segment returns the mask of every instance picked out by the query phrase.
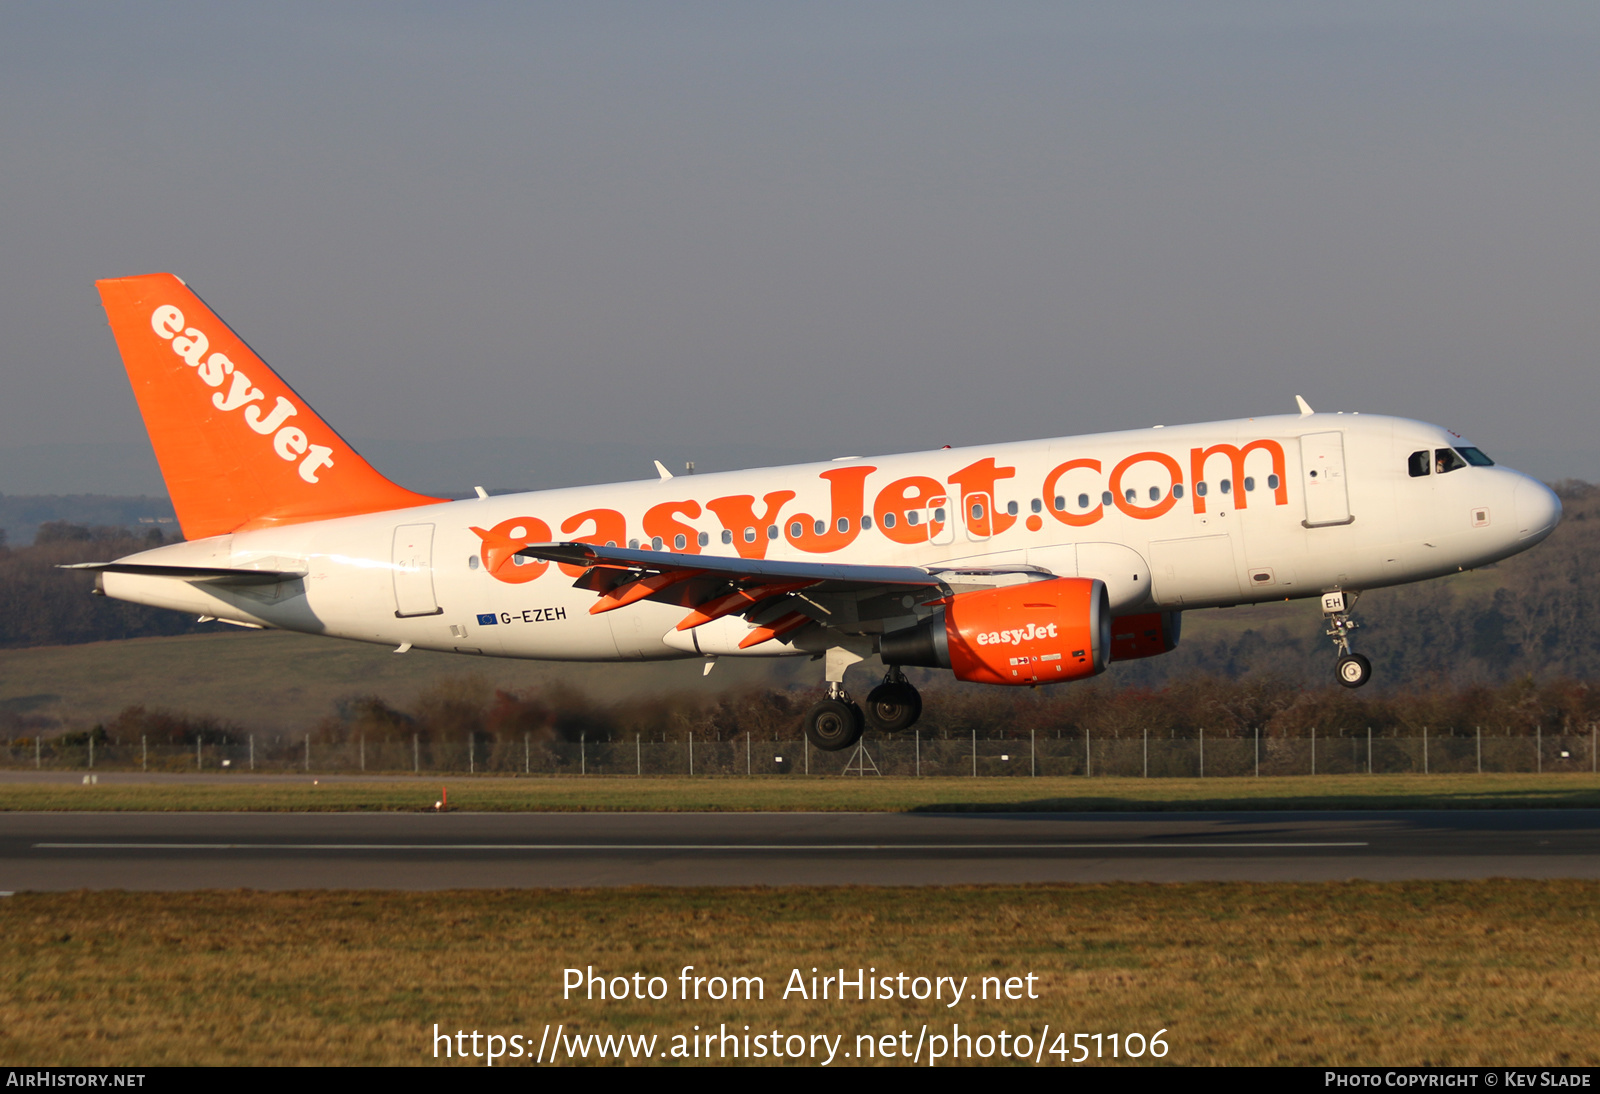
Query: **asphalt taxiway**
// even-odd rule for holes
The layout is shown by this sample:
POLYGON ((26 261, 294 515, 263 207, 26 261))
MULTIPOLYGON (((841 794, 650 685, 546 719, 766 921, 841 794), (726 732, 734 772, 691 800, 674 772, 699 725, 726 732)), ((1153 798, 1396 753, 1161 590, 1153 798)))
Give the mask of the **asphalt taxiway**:
POLYGON ((1600 877, 1600 810, 1023 814, 745 813, 390 813, 0 813, 0 891, 256 889, 433 889, 659 885, 895 885, 1226 880, 1281 881, 1600 877))

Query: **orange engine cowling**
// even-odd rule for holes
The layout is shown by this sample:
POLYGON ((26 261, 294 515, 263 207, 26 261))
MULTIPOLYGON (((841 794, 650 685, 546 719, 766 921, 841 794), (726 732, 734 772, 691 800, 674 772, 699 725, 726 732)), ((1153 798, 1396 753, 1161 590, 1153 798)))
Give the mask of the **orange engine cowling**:
POLYGON ((887 633, 880 638, 880 654, 885 664, 948 668, 961 680, 1002 685, 1030 685, 1086 678, 1104 671, 1111 656, 1112 632, 1107 587, 1099 579, 1056 578, 1019 585, 953 595, 938 613, 912 628, 887 633))
POLYGON ((1170 651, 1178 645, 1181 628, 1181 611, 1164 611, 1114 617, 1112 624, 1111 659, 1116 662, 1154 656, 1170 651))

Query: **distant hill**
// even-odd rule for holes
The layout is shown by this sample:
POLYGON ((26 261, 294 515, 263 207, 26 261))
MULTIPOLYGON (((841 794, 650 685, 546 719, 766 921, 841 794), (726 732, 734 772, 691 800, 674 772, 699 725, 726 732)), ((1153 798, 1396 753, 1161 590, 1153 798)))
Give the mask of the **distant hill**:
POLYGON ((90 527, 161 528, 170 539, 178 534, 173 508, 166 496, 118 496, 82 494, 78 495, 0 495, 0 531, 4 531, 3 543, 16 547, 32 545, 39 526, 51 522, 63 522, 90 527))

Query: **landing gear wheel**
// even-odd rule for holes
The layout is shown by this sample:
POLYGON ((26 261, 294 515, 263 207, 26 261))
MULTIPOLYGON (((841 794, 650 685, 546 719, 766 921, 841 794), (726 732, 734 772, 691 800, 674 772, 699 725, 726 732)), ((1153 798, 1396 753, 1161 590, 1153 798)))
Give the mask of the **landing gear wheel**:
POLYGON ((902 681, 887 681, 878 685, 868 694, 864 712, 867 722, 874 728, 882 732, 899 732, 909 728, 918 720, 922 711, 922 703, 919 692, 909 683, 902 681))
POLYGON ((864 718, 860 707, 852 702, 835 699, 824 699, 812 707, 806 716, 805 733, 812 745, 823 751, 839 751, 854 744, 863 736, 864 718))
POLYGON ((1339 659, 1336 668, 1338 683, 1348 688, 1359 688, 1370 680, 1372 672, 1370 661, 1361 654, 1349 654, 1339 659))

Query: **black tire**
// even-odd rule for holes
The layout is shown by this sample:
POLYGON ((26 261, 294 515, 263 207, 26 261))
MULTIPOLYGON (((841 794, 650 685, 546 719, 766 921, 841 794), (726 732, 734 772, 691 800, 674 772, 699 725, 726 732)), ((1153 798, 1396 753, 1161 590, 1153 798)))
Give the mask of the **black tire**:
POLYGON ((1346 688, 1358 688, 1364 685, 1370 680, 1372 673, 1371 663, 1367 658, 1359 654, 1351 654, 1339 659, 1336 668, 1336 676, 1339 683, 1346 688))
POLYGON ((916 723, 922 711, 922 703, 919 692, 907 682, 885 682, 880 684, 869 693, 864 709, 864 713, 867 723, 880 732, 893 733, 906 730, 916 723))
POLYGON ((855 744, 862 736, 864 725, 863 713, 856 704, 833 699, 824 699, 813 706, 807 714, 805 722, 805 734, 813 746, 823 751, 838 751, 855 744))

